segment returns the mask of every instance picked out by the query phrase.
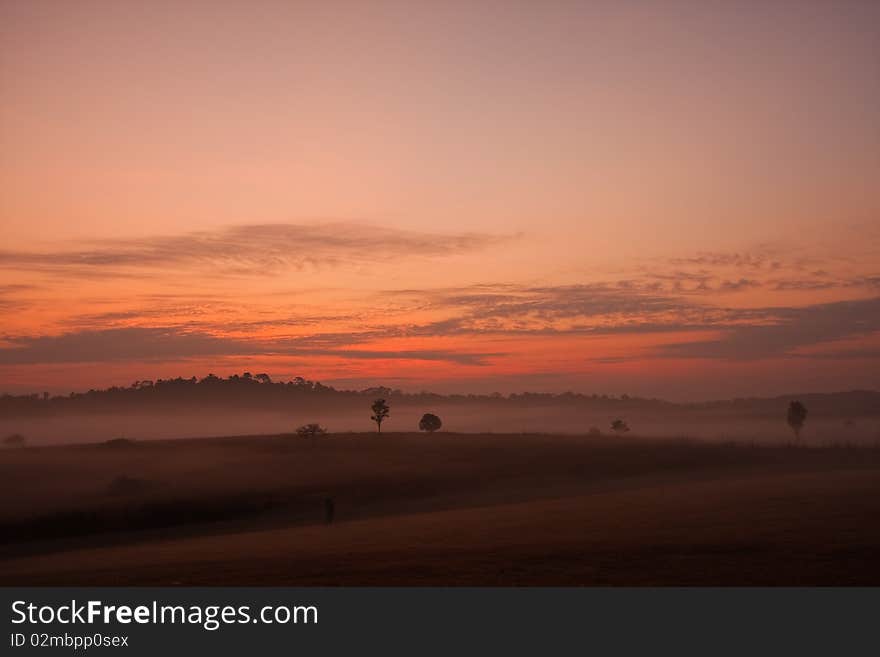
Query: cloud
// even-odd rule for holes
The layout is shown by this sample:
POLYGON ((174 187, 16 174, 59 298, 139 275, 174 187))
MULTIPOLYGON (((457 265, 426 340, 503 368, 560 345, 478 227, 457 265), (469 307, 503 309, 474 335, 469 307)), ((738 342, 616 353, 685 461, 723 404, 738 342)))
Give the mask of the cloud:
MULTIPOLYGON (((825 344, 880 331, 880 298, 796 307, 745 308, 711 305, 698 296, 662 293, 638 280, 602 284, 546 286, 499 284, 420 290, 392 290, 375 293, 386 303, 389 299, 398 308, 393 315, 372 313, 362 309, 377 306, 372 298, 360 299, 362 310, 354 314, 286 316, 279 313, 254 320, 235 320, 240 315, 226 315, 222 304, 203 313, 199 304, 162 306, 154 314, 147 310, 99 313, 68 324, 66 333, 48 336, 6 336, 0 355, 0 365, 46 363, 162 360, 259 355, 441 361, 465 365, 485 365, 507 354, 491 350, 475 352, 449 348, 386 349, 387 341, 414 338, 459 338, 500 336, 539 340, 556 336, 670 335, 680 333, 713 332, 712 340, 692 340, 655 347, 650 353, 652 358, 700 358, 744 361, 779 357, 832 358, 825 344), (260 338, 260 329, 282 329, 295 326, 300 333, 307 325, 311 335, 260 338), (407 321, 418 311, 438 318, 431 321, 407 321), (144 325, 107 328, 107 322, 139 322, 144 325), (223 335, 230 331, 248 332, 247 338, 223 335), (804 348, 819 346, 821 353, 804 353, 804 348)), ((730 288, 752 287, 751 278, 729 282, 730 288)))
MULTIPOLYGON (((704 252, 688 257, 652 259, 650 265, 639 267, 644 287, 653 283, 656 292, 689 295, 715 295, 721 293, 736 293, 758 288, 781 292, 830 290, 835 289, 856 289, 875 290, 880 288, 880 274, 855 271, 853 259, 825 253, 821 258, 800 247, 783 248, 777 245, 763 245, 754 249, 741 252, 704 252)), ((873 261, 865 260, 862 265, 873 265, 873 261)))
POLYGON ((418 308, 452 313, 453 317, 407 328, 406 334, 420 336, 489 333, 524 335, 640 333, 703 330, 736 321, 747 320, 761 314, 754 310, 719 308, 678 296, 654 293, 653 287, 628 282, 613 284, 546 286, 484 285, 461 288, 417 291, 408 290, 392 291, 392 295, 409 296, 419 304, 418 308))
POLYGON ((18 283, 14 284, 6 284, 0 285, 0 296, 37 289, 37 286, 30 284, 25 284, 18 283))
POLYGON ((132 327, 101 330, 85 330, 53 336, 19 337, 6 337, 8 347, 0 348, 0 365, 10 365, 129 361, 166 361, 205 357, 275 355, 313 357, 334 357, 371 360, 394 359, 452 362, 465 365, 484 365, 489 358, 504 355, 499 353, 479 353, 429 349, 409 350, 387 350, 340 348, 331 346, 341 343, 340 336, 324 336, 270 340, 244 340, 213 335, 209 333, 169 327, 153 328, 132 327))
POLYGON ((43 363, 104 362, 127 360, 172 360, 189 357, 230 355, 242 352, 246 345, 239 341, 219 338, 206 333, 185 331, 172 328, 145 328, 133 327, 101 330, 87 330, 62 334, 57 336, 7 337, 6 341, 10 346, 0 350, 0 364, 11 365, 43 363))
POLYGON ((0 312, 8 313, 25 309, 32 305, 32 301, 20 297, 19 293, 32 291, 38 288, 30 284, 4 284, 0 286, 0 312))
POLYGON ((421 299, 426 307, 466 308, 471 319, 522 317, 528 316, 546 320, 583 317, 597 317, 611 314, 642 315, 649 313, 679 309, 684 305, 692 305, 670 296, 653 294, 628 284, 602 284, 565 285, 555 286, 482 285, 462 288, 411 291, 391 291, 390 294, 409 295, 421 299))
POLYGON ((825 360, 867 360, 880 359, 880 348, 857 348, 855 349, 834 349, 829 351, 804 353, 793 353, 791 356, 804 359, 825 360))
MULTIPOLYGON (((154 325, 165 319, 164 325, 190 331, 217 332, 253 332, 268 328, 283 329, 294 326, 299 333, 306 327, 315 332, 308 337, 311 347, 337 348, 391 338, 434 337, 486 334, 513 335, 548 335, 570 333, 657 332, 680 329, 685 322, 688 330, 731 319, 731 311, 721 310, 671 296, 653 294, 634 285, 607 284, 550 286, 526 286, 503 284, 438 289, 381 291, 355 302, 349 313, 317 313, 311 308, 303 308, 303 312, 271 312, 261 319, 240 319, 241 314, 221 303, 159 305, 132 310, 79 315, 64 323, 66 330, 105 328, 111 323, 154 325), (407 317, 423 312, 444 315, 442 319, 418 323, 407 321, 407 317), (369 310, 380 305, 386 309, 390 302, 396 308, 392 315, 369 310), (358 328, 351 330, 338 330, 341 326, 358 328)), ((263 309, 254 306, 250 315, 264 313, 263 309)), ((736 311, 738 319, 747 311, 736 311)))
POLYGON ((401 359, 449 362, 466 365, 483 365, 506 354, 493 351, 478 352, 444 349, 390 350, 371 346, 390 339, 429 338, 476 335, 549 336, 553 335, 640 332, 648 333, 680 328, 685 320, 702 326, 714 313, 671 297, 648 294, 624 286, 596 285, 541 286, 481 285, 437 290, 404 290, 378 294, 383 298, 392 295, 401 301, 403 318, 416 308, 441 312, 448 317, 424 323, 400 322, 369 325, 369 316, 359 317, 357 330, 320 330, 330 315, 321 321, 279 316, 232 325, 217 319, 219 307, 203 315, 200 307, 162 306, 155 312, 144 310, 110 312, 78 317, 68 324, 68 332, 49 336, 6 336, 7 348, 0 348, 0 364, 11 365, 42 363, 171 360, 190 358, 270 354, 361 359, 401 359), (303 337, 247 338, 222 336, 220 331, 311 326, 312 334, 303 337), (156 326, 163 312, 171 310, 185 321, 156 326), (139 322, 149 325, 106 328, 108 322, 139 322))
POLYGON ((46 252, 0 250, 0 268, 60 273, 78 276, 97 276, 112 271, 115 276, 169 269, 207 269, 226 274, 249 275, 270 273, 288 269, 300 270, 325 266, 372 263, 415 257, 444 257, 481 250, 507 241, 512 237, 472 232, 455 234, 427 233, 354 223, 329 224, 272 224, 235 226, 219 230, 196 232, 175 236, 159 236, 120 240, 104 240, 87 243, 83 248, 46 252))
POLYGON ((741 278, 734 281, 725 280, 720 284, 719 289, 722 291, 739 291, 754 288, 761 287, 761 282, 753 279, 741 278))
POLYGON ((839 281, 816 279, 787 279, 773 282, 773 289, 777 291, 814 291, 832 289, 840 287, 839 281))
POLYGON ((669 263, 678 266, 695 266, 716 268, 725 267, 740 269, 779 269, 782 265, 781 261, 775 257, 772 249, 764 248, 753 252, 702 252, 690 257, 669 259, 669 263))
POLYGON ((857 276, 846 278, 830 278, 826 272, 815 272, 811 278, 781 279, 771 281, 776 291, 811 291, 833 289, 863 288, 870 289, 880 289, 880 275, 857 276))
MULTIPOLYGON (((750 360, 784 357, 810 358, 814 355, 799 353, 797 349, 880 332, 880 298, 819 304, 804 307, 730 308, 707 305, 693 300, 636 291, 624 293, 614 286, 588 286, 526 287, 502 286, 494 295, 487 286, 471 289, 439 291, 433 296, 422 293, 435 306, 447 305, 464 311, 455 317, 408 328, 405 334, 425 336, 496 334, 540 337, 555 335, 653 335, 679 333, 714 332, 720 336, 712 340, 675 343, 658 347, 652 352, 656 358, 701 358, 731 360, 750 360)), ((734 286, 751 286, 751 281, 735 281, 734 286)), ((833 358, 831 353, 817 354, 816 358, 833 358)))
POLYGON ((797 308, 772 308, 761 311, 767 316, 763 322, 737 325, 724 328, 721 337, 713 340, 688 342, 666 345, 657 349, 656 354, 663 356, 681 358, 705 358, 743 361, 788 356, 807 357, 821 357, 820 355, 795 353, 798 348, 870 334, 880 330, 880 298, 858 301, 844 301, 797 308))

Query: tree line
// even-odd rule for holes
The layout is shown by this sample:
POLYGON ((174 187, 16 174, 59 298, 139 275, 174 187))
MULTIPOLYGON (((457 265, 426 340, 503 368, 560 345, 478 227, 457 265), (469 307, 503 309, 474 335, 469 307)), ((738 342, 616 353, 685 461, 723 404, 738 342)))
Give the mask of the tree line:
POLYGON ((320 405, 370 398, 426 403, 435 402, 502 404, 513 403, 588 403, 647 404, 673 406, 668 402, 623 396, 571 393, 457 394, 442 395, 426 392, 409 393, 383 386, 369 387, 361 390, 339 389, 299 376, 286 381, 274 381, 269 374, 244 372, 223 378, 211 373, 202 378, 193 377, 135 381, 129 386, 114 386, 63 395, 51 395, 47 392, 18 395, 0 394, 0 416, 60 414, 66 412, 97 412, 149 407, 175 407, 218 403, 226 407, 260 407, 270 409, 283 408, 294 399, 309 399, 310 403, 320 405))

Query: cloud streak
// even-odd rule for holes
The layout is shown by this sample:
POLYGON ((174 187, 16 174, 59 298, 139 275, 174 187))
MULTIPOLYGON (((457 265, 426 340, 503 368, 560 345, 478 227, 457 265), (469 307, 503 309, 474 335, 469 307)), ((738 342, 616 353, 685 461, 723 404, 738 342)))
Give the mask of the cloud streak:
MULTIPOLYGON (((7 338, 8 347, 0 348, 0 365, 18 365, 134 361, 169 361, 208 357, 247 356, 269 356, 334 357, 350 359, 444 361, 464 365, 485 365, 489 359, 504 354, 466 352, 436 349, 401 350, 340 348, 332 345, 341 343, 340 336, 321 336, 302 338, 284 338, 273 340, 244 340, 173 327, 130 327, 101 330, 86 330, 66 333, 56 336, 18 337, 7 338)), ((356 336, 349 336, 346 343, 356 342, 356 336)))
POLYGON ((706 305, 693 299, 656 293, 653 287, 627 281, 614 284, 547 286, 484 285, 455 289, 420 291, 404 290, 390 292, 395 295, 408 296, 422 304, 419 308, 453 312, 454 317, 423 325, 408 327, 408 333, 412 335, 495 333, 545 335, 566 333, 575 334, 651 333, 656 332, 703 330, 738 321, 745 321, 765 316, 761 311, 750 309, 729 309, 706 305))
POLYGON ((347 264, 373 263, 413 257, 445 257, 482 250, 509 241, 512 237, 481 233, 435 234, 354 223, 328 224, 272 224, 235 226, 215 231, 194 232, 176 236, 157 236, 134 239, 94 241, 81 248, 46 252, 0 250, 0 268, 70 274, 77 276, 101 275, 109 271, 122 275, 138 271, 152 271, 172 269, 206 269, 231 275, 251 275, 271 273, 289 269, 300 270, 347 264))
POLYGON ((852 337, 867 336, 880 330, 880 298, 866 300, 837 302, 798 308, 778 308, 765 310, 766 322, 727 327, 718 339, 665 345, 657 350, 658 355, 680 358, 700 358, 744 361, 787 356, 805 358, 838 357, 847 357, 846 352, 835 352, 810 354, 796 353, 799 348, 830 343, 852 337))
MULTIPOLYGON (((520 286, 509 284, 426 290, 397 290, 380 294, 394 297, 403 305, 403 318, 414 308, 444 315, 441 319, 417 323, 390 319, 381 324, 369 325, 369 318, 360 319, 356 328, 321 329, 323 322, 312 322, 310 335, 263 338, 257 332, 246 338, 223 335, 229 327, 212 324, 210 318, 191 318, 179 325, 102 328, 106 316, 94 327, 80 325, 59 335, 5 336, 6 347, 0 347, 0 365, 25 365, 43 363, 153 361, 235 356, 288 356, 350 359, 439 361, 461 365, 484 366, 510 355, 504 352, 475 346, 500 336, 535 340, 537 350, 547 338, 628 335, 640 336, 711 333, 717 336, 707 340, 691 340, 650 347, 639 356, 661 359, 705 359, 747 361, 785 357, 826 359, 851 357, 850 351, 834 351, 834 342, 880 333, 880 298, 820 304, 795 308, 726 308, 699 303, 699 299, 658 294, 627 285, 520 286), (468 347, 424 348, 426 340, 460 338, 468 347), (401 349, 387 348, 388 339, 404 341, 401 349), (408 339, 416 339, 419 348, 405 348, 408 339)), ((259 327, 279 329, 306 325, 295 318, 260 319, 259 327)), ((852 348, 863 354, 875 353, 856 344, 852 348)), ((121 313, 121 320, 133 319, 128 313, 121 313)))

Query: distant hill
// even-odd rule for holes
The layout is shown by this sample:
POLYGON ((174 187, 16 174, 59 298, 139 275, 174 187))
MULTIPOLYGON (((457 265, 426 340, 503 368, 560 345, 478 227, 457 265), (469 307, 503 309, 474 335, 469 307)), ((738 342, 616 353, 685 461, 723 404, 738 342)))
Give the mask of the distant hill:
POLYGON ((290 381, 272 381, 268 375, 247 373, 223 378, 212 375, 199 379, 195 377, 136 382, 129 387, 113 387, 61 396, 42 394, 0 396, 0 418, 56 416, 70 414, 94 414, 128 412, 148 413, 181 410, 284 410, 304 406, 315 410, 344 409, 362 406, 366 400, 382 397, 396 404, 406 406, 454 407, 525 408, 563 407, 588 411, 605 410, 612 412, 640 411, 665 415, 702 414, 761 417, 775 417, 790 400, 797 399, 803 402, 812 413, 826 417, 880 417, 880 392, 863 390, 831 393, 792 394, 769 398, 747 398, 694 403, 675 403, 662 400, 624 396, 536 393, 474 395, 470 394, 442 395, 431 393, 408 393, 383 387, 360 390, 340 390, 298 377, 290 381))

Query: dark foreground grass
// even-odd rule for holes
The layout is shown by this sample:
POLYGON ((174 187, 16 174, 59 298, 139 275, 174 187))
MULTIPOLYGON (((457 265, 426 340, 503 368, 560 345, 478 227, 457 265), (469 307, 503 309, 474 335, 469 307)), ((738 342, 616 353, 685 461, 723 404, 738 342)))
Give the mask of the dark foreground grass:
POLYGON ((168 583, 180 580, 184 566, 192 583, 281 584, 450 584, 737 583, 737 577, 759 583, 868 583, 877 580, 876 558, 880 553, 879 516, 880 448, 767 446, 676 440, 535 435, 343 434, 314 440, 280 436, 101 444, 5 451, 0 462, 0 538, 0 583, 168 583), (324 525, 324 503, 333 498, 337 512, 332 526, 324 525))

